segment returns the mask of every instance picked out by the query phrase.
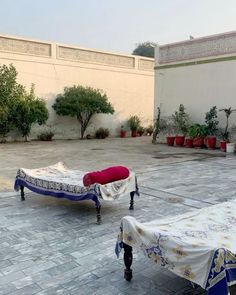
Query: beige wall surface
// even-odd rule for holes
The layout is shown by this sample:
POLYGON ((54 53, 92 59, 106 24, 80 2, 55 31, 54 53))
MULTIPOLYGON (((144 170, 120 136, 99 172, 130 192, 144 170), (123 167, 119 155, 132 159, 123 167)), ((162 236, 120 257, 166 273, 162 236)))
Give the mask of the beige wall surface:
MULTIPOLYGON (((231 107, 236 109, 236 31, 228 33, 181 42, 162 46, 156 49, 155 74, 155 109, 160 105, 163 116, 170 116, 178 107, 181 103, 185 105, 189 114, 194 122, 204 123, 205 114, 212 106, 216 105, 218 109, 231 107)), ((225 116, 223 112, 219 112, 218 118, 222 127, 225 125, 225 116)), ((230 125, 236 125, 236 112, 230 118, 230 125)))
MULTIPOLYGON (((56 133, 55 138, 79 138, 80 127, 75 118, 63 117, 57 116, 51 107, 55 99, 56 95, 62 92, 65 86, 82 85, 101 89, 106 92, 110 102, 114 105, 115 111, 115 115, 97 115, 92 121, 87 133, 92 133, 100 127, 109 128, 112 135, 117 135, 120 129, 121 124, 127 121, 130 115, 139 115, 144 125, 152 124, 153 116, 154 94, 154 60, 148 58, 117 54, 55 44, 38 41, 21 39, 5 36, 0 36, 0 64, 8 64, 12 63, 16 68, 18 72, 18 82, 30 89, 31 82, 35 84, 35 88, 36 94, 46 100, 50 114, 50 118, 46 125, 52 125, 56 133)), ((31 137, 35 138, 42 128, 36 126, 32 131, 31 137)))

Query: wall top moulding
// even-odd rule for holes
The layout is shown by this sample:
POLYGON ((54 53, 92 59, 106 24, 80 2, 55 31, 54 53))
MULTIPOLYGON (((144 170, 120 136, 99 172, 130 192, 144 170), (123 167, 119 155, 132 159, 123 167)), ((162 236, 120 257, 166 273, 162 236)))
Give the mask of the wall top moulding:
POLYGON ((51 55, 51 44, 41 42, 31 41, 23 39, 19 39, 2 36, 0 36, 0 51, 24 54, 29 55, 33 55, 45 57, 50 57, 51 55))
POLYGON ((213 57, 221 55, 236 54, 236 31, 231 32, 203 37, 175 43, 163 45, 159 47, 159 51, 158 62, 160 64, 164 64, 186 60, 208 57, 213 57))

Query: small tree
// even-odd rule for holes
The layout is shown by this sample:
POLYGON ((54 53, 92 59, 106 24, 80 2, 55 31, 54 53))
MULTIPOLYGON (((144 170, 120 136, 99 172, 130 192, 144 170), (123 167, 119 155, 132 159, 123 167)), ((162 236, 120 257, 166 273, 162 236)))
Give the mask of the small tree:
POLYGON ((49 115, 48 112, 45 101, 36 97, 34 91, 34 85, 32 85, 31 88, 30 93, 26 93, 16 100, 15 100, 14 104, 12 108, 12 118, 14 126, 16 127, 25 139, 26 142, 28 140, 27 139, 30 133, 32 126, 32 125, 37 123, 40 125, 44 124, 47 120, 49 115))
POLYGON ((185 112, 185 108, 183 104, 180 104, 179 107, 178 111, 175 111, 175 112, 172 116, 174 122, 176 126, 177 130, 178 133, 182 133, 185 136, 187 133, 189 125, 189 115, 185 112))
POLYGON ((157 47, 157 43, 151 42, 145 42, 137 44, 137 47, 133 50, 132 54, 135 55, 143 56, 147 57, 154 58, 154 49, 156 45, 157 47))
POLYGON ((6 140, 5 138, 7 135, 9 133, 11 124, 9 118, 10 118, 9 113, 8 107, 0 106, 0 143, 2 143, 6 142, 6 140))
POLYGON ((208 135, 212 135, 212 136, 216 134, 218 123, 219 125, 219 121, 217 119, 217 108, 218 107, 214 106, 206 113, 205 120, 206 126, 207 124, 208 135))
POLYGON ((24 92, 24 88, 22 85, 18 84, 16 80, 17 76, 17 72, 14 66, 13 65, 5 66, 7 65, 4 65, 0 66, 0 130, 1 142, 5 142, 5 138, 13 126, 12 121, 13 116, 12 115, 12 107, 16 99, 18 99, 24 92))
POLYGON ((67 87, 64 88, 64 93, 58 95, 55 102, 53 106, 52 106, 58 115, 76 117, 78 121, 81 125, 81 139, 84 139, 84 134, 92 118, 96 114, 100 113, 109 114, 107 113, 114 114, 114 109, 108 101, 107 95, 100 90, 89 87, 85 87, 78 85, 79 86, 67 87))

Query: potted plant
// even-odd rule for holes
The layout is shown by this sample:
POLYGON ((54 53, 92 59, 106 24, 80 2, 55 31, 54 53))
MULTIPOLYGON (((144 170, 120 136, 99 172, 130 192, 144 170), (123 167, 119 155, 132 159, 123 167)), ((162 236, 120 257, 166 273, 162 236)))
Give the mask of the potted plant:
POLYGON ((154 126, 151 125, 151 133, 147 128, 147 133, 150 132, 148 133, 152 134, 152 143, 155 144, 157 143, 157 139, 158 135, 161 131, 164 131, 167 127, 167 123, 165 119, 161 118, 161 111, 160 107, 157 107, 157 115, 155 119, 154 120, 154 126))
POLYGON ((120 138, 125 138, 126 136, 126 130, 123 124, 121 127, 120 134, 120 138))
POLYGON ((207 139, 207 147, 210 149, 214 149, 216 146, 216 137, 217 127, 219 123, 219 122, 217 119, 217 108, 218 107, 214 106, 206 113, 205 120, 205 122, 207 127, 207 131, 208 135, 206 139, 207 139))
POLYGON ((168 146, 174 146, 175 141, 176 137, 175 135, 176 131, 176 127, 173 121, 173 119, 174 118, 170 117, 166 119, 165 124, 165 128, 167 136, 166 137, 166 141, 168 146))
POLYGON ((191 125, 188 130, 189 137, 193 139, 193 146, 196 148, 201 148, 204 144, 204 139, 207 134, 207 126, 204 124, 200 125, 202 124, 194 123, 196 124, 191 125))
POLYGON ((153 129, 154 129, 152 125, 149 125, 146 129, 146 133, 149 137, 150 136, 153 134, 153 129))
POLYGON ((221 109, 218 111, 223 111, 225 113, 226 117, 226 125, 224 129, 224 130, 221 135, 222 135, 222 139, 220 143, 220 147, 221 151, 226 152, 227 150, 227 143, 228 145, 228 150, 232 149, 234 144, 231 144, 230 146, 230 139, 229 141, 230 135, 228 130, 229 124, 229 119, 230 115, 234 112, 236 112, 236 109, 232 109, 231 107, 227 108, 221 109))
POLYGON ((185 108, 183 104, 180 104, 178 109, 172 116, 174 123, 176 126, 177 130, 177 134, 175 139, 177 147, 178 146, 183 146, 184 144, 185 137, 188 130, 189 124, 189 115, 186 113, 185 108))
POLYGON ((131 135, 132 137, 136 137, 137 135, 137 130, 140 125, 140 118, 136 115, 132 116, 131 116, 128 121, 128 124, 131 130, 131 135))
POLYGON ((145 128, 141 126, 139 126, 137 130, 138 135, 141 136, 144 134, 145 130, 145 128))

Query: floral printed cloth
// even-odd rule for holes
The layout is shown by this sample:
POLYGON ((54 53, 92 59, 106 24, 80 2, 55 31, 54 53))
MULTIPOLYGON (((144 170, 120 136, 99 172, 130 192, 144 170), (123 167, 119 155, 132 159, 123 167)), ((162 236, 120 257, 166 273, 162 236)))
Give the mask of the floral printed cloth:
POLYGON ((141 249, 149 258, 159 265, 164 267, 176 274, 197 284, 207 290, 209 295, 225 295, 229 294, 228 286, 232 285, 236 283, 236 201, 231 201, 205 208, 174 217, 170 217, 146 223, 140 223, 134 217, 127 216, 122 219, 121 225, 121 229, 116 246, 116 253, 118 256, 123 246, 123 242, 135 248, 141 249))
POLYGON ((96 203, 96 207, 100 205, 99 199, 109 200, 113 200, 134 191, 138 193, 136 178, 134 172, 130 172, 129 177, 123 180, 117 181, 103 185, 99 184, 94 184, 85 188, 83 185, 83 176, 87 173, 77 170, 70 170, 61 162, 54 165, 37 169, 26 169, 22 168, 18 170, 14 187, 17 192, 21 185, 24 186, 33 191, 41 194, 55 196, 53 197, 65 198, 76 201, 79 200, 92 199, 96 203))

